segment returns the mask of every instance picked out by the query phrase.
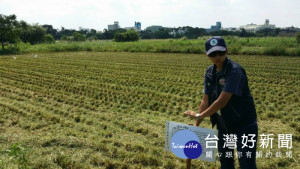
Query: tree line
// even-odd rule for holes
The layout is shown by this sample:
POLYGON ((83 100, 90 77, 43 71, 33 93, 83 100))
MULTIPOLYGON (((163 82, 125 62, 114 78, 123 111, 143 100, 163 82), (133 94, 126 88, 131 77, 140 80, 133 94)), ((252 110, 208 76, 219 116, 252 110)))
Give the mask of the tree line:
POLYGON ((196 27, 197 28, 186 26, 187 27, 171 28, 162 28, 157 31, 145 30, 138 32, 131 30, 127 31, 127 30, 121 28, 116 30, 110 30, 104 29, 103 32, 99 32, 94 29, 83 29, 79 30, 71 29, 67 29, 63 27, 60 29, 56 29, 51 25, 28 24, 27 22, 23 21, 17 21, 16 15, 6 15, 0 14, 0 38, 2 49, 3 50, 6 43, 11 44, 21 42, 33 44, 42 43, 54 43, 58 40, 73 41, 98 40, 105 39, 113 39, 117 42, 130 41, 135 41, 139 39, 157 39, 180 38, 195 39, 202 36, 210 36, 214 35, 225 36, 232 35, 230 36, 248 37, 273 36, 277 36, 281 34, 286 35, 292 34, 295 35, 295 30, 286 30, 278 28, 274 29, 266 29, 260 30, 254 33, 248 32, 243 29, 240 31, 234 31, 218 30, 209 32, 205 29, 196 27))

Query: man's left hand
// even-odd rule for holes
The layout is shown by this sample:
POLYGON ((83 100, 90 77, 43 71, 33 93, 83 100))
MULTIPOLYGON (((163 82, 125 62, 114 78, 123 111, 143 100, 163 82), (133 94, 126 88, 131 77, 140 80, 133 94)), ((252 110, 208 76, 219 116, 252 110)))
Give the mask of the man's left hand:
POLYGON ((196 118, 196 115, 197 113, 193 111, 189 110, 188 110, 184 112, 184 116, 188 115, 189 116, 193 118, 196 118))

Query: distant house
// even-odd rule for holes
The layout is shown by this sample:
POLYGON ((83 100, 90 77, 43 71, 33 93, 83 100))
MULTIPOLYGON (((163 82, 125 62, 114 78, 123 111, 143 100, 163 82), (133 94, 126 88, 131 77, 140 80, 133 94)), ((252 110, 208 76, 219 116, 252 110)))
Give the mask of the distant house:
POLYGON ((115 21, 113 25, 108 25, 108 30, 116 30, 120 28, 119 22, 117 21, 115 21))
POLYGON ((179 35, 184 35, 187 31, 189 29, 185 28, 179 28, 177 31, 175 30, 174 29, 169 32, 169 34, 174 36, 179 35))
POLYGON ((141 22, 135 22, 134 26, 132 27, 126 27, 123 29, 130 30, 141 31, 141 22))
POLYGON ((269 19, 266 19, 264 24, 263 25, 259 25, 253 24, 253 23, 242 26, 240 26, 240 30, 243 29, 247 30, 246 31, 255 33, 257 31, 263 29, 268 29, 266 28, 270 29, 274 29, 276 28, 275 25, 273 25, 269 24, 269 19))
POLYGON ((221 30, 222 26, 221 22, 216 22, 216 25, 211 25, 211 28, 205 30, 208 32, 216 31, 221 30))

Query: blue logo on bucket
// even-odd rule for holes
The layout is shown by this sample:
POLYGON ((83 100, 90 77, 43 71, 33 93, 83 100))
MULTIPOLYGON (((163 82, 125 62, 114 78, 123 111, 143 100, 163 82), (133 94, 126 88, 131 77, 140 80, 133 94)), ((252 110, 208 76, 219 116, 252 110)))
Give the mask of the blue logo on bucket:
POLYGON ((183 159, 187 159, 187 158, 191 159, 195 159, 199 157, 202 153, 202 147, 200 143, 200 141, 197 135, 193 132, 189 130, 180 130, 173 135, 170 145, 173 153, 177 156, 183 159))

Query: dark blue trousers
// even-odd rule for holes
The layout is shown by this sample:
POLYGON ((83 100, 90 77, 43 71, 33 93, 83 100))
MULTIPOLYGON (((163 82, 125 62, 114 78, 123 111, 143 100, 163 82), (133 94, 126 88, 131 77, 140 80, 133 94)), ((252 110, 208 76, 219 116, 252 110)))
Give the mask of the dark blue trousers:
MULTIPOLYGON (((236 134, 237 138, 237 140, 236 147, 238 152, 242 154, 238 158, 240 166, 241 169, 257 169, 256 162, 256 151, 258 134, 258 130, 257 121, 245 126, 233 131, 228 131, 228 133, 223 132, 225 131, 219 130, 218 137, 219 138, 218 143, 219 159, 221 163, 221 169, 233 169, 235 168, 234 161, 234 156, 237 154, 234 154, 234 149, 230 149, 227 147, 223 148, 225 142, 223 138, 227 138, 222 134, 236 134), (255 136, 253 140, 257 140, 256 141, 253 148, 246 147, 242 148, 243 144, 242 143, 242 137, 241 137, 244 133, 246 137, 249 134, 255 134, 255 136), (232 152, 232 157, 230 158, 226 157, 226 151, 228 156, 228 152, 232 152), (249 158, 249 154, 251 154, 251 158, 249 158)), ((251 143, 247 143, 247 145, 251 146, 253 144, 251 143)), ((252 137, 248 137, 249 139, 252 137)))

